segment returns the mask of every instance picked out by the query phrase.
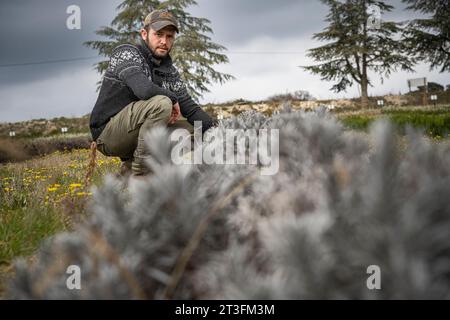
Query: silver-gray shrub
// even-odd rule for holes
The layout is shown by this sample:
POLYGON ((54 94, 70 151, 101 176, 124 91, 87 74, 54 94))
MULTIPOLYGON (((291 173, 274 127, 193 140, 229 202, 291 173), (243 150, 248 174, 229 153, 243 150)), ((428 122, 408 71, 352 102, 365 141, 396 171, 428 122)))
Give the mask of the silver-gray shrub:
POLYGON ((341 299, 450 298, 450 150, 447 144, 430 143, 418 132, 409 132, 401 144, 389 122, 377 121, 368 135, 345 130, 338 120, 324 110, 305 113, 286 108, 269 118, 255 112, 248 112, 221 122, 219 127, 207 130, 203 143, 225 143, 211 138, 224 129, 279 129, 280 168, 277 174, 270 176, 259 175, 259 166, 245 165, 173 165, 170 160, 171 146, 166 130, 154 129, 147 138, 154 157, 151 162, 154 174, 146 180, 129 183, 108 175, 103 186, 95 190, 89 219, 72 232, 58 235, 43 244, 33 265, 29 266, 22 261, 17 261, 17 271, 9 290, 9 298, 92 298, 261 299, 341 299), (80 266, 82 274, 82 290, 67 290, 65 269, 72 264, 80 266), (381 271, 381 290, 369 290, 365 283, 369 275, 366 271, 369 265, 378 265, 381 271))

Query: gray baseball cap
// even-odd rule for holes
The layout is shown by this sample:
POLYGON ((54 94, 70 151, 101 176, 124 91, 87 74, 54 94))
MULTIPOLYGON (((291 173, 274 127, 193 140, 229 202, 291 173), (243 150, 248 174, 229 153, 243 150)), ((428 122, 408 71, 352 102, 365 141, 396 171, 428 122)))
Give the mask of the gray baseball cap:
POLYGON ((178 22, 174 15, 167 10, 155 10, 146 16, 146 17, 144 21, 144 27, 148 25, 150 25, 153 30, 158 31, 165 27, 170 25, 175 27, 176 31, 179 32, 178 23, 178 22))

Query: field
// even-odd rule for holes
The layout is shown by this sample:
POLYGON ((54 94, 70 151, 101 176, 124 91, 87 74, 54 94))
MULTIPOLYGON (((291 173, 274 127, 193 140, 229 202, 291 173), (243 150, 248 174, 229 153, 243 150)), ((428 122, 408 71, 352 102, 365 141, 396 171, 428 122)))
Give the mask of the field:
POLYGON ((386 118, 393 122, 402 133, 405 133, 406 128, 408 126, 422 130, 426 134, 437 139, 448 137, 450 133, 450 106, 440 106, 438 107, 430 107, 426 108, 422 107, 394 108, 373 109, 372 111, 368 111, 346 112, 338 113, 338 117, 340 117, 345 125, 352 129, 367 130, 371 123, 375 120, 381 118, 386 118))
MULTIPOLYGON (((12 264, 13 260, 18 257, 26 257, 29 262, 34 262, 36 251, 42 240, 63 231, 71 231, 90 214, 89 209, 92 196, 90 186, 95 185, 102 185, 104 176, 108 173, 117 173, 121 161, 117 158, 107 158, 97 151, 97 164, 90 184, 85 179, 89 167, 90 155, 90 149, 79 149, 67 150, 58 150, 43 156, 37 156, 25 161, 0 164, 0 296, 4 295, 6 282, 13 275, 12 264)), ((348 111, 336 112, 337 116, 349 130, 360 130, 364 133, 375 119, 386 117, 392 120, 399 130, 399 134, 404 134, 408 125, 422 129, 426 135, 430 136, 435 143, 448 143, 450 134, 450 106, 442 106, 438 108, 399 108, 375 109, 367 111, 348 111)))
MULTIPOLYGON (((39 245, 42 240, 61 231, 70 230, 74 224, 85 217, 87 205, 92 194, 86 184, 85 177, 89 163, 90 149, 85 149, 68 151, 57 151, 47 155, 23 162, 0 165, 0 288, 0 292, 4 291, 5 279, 10 273, 12 260, 19 256, 31 256, 39 245)), ((100 184, 105 172, 116 173, 120 160, 116 158, 106 158, 99 151, 97 165, 91 184, 100 184)))

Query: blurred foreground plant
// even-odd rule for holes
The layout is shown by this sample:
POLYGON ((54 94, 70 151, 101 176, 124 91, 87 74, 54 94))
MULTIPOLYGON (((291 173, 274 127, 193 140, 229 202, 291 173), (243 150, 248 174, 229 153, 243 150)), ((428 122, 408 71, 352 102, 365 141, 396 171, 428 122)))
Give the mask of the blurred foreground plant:
POLYGON ((75 232, 58 235, 44 244, 34 265, 28 266, 22 260, 16 263, 16 275, 9 289, 9 298, 125 299, 144 298, 204 299, 209 298, 253 299, 356 298, 360 299, 397 298, 449 298, 450 272, 450 149, 445 144, 431 144, 414 132, 407 133, 408 143, 405 150, 398 148, 393 130, 388 122, 376 122, 371 130, 370 139, 344 129, 337 119, 322 110, 314 113, 294 112, 287 108, 270 118, 255 112, 249 112, 224 120, 219 127, 208 130, 203 144, 224 143, 213 138, 218 132, 227 128, 241 129, 279 128, 280 171, 272 176, 260 176, 258 166, 242 165, 173 165, 170 160, 171 148, 166 130, 156 129, 149 134, 153 157, 151 163, 155 173, 145 181, 123 181, 108 175, 103 186, 93 190, 94 203, 89 221, 79 226, 75 232), (69 290, 66 285, 68 265, 78 265, 81 270, 81 290, 69 290), (381 290, 368 290, 366 268, 375 264, 381 269, 381 290))

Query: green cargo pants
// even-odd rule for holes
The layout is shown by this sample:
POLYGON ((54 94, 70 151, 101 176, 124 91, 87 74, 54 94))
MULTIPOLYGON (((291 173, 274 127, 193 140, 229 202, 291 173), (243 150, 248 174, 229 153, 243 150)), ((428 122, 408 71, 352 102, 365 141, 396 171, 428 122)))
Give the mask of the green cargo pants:
POLYGON ((145 160, 149 155, 144 139, 145 133, 149 130, 157 126, 167 126, 170 131, 174 129, 181 128, 187 129, 192 135, 194 130, 192 125, 188 123, 186 119, 181 116, 175 124, 168 124, 172 111, 173 106, 171 100, 167 97, 162 95, 158 95, 146 100, 142 100, 130 103, 109 121, 97 140, 97 147, 100 152, 107 156, 111 156, 120 157, 122 161, 127 162, 127 167, 131 161, 131 167, 133 174, 138 175, 146 174, 150 172, 145 163, 145 160))

